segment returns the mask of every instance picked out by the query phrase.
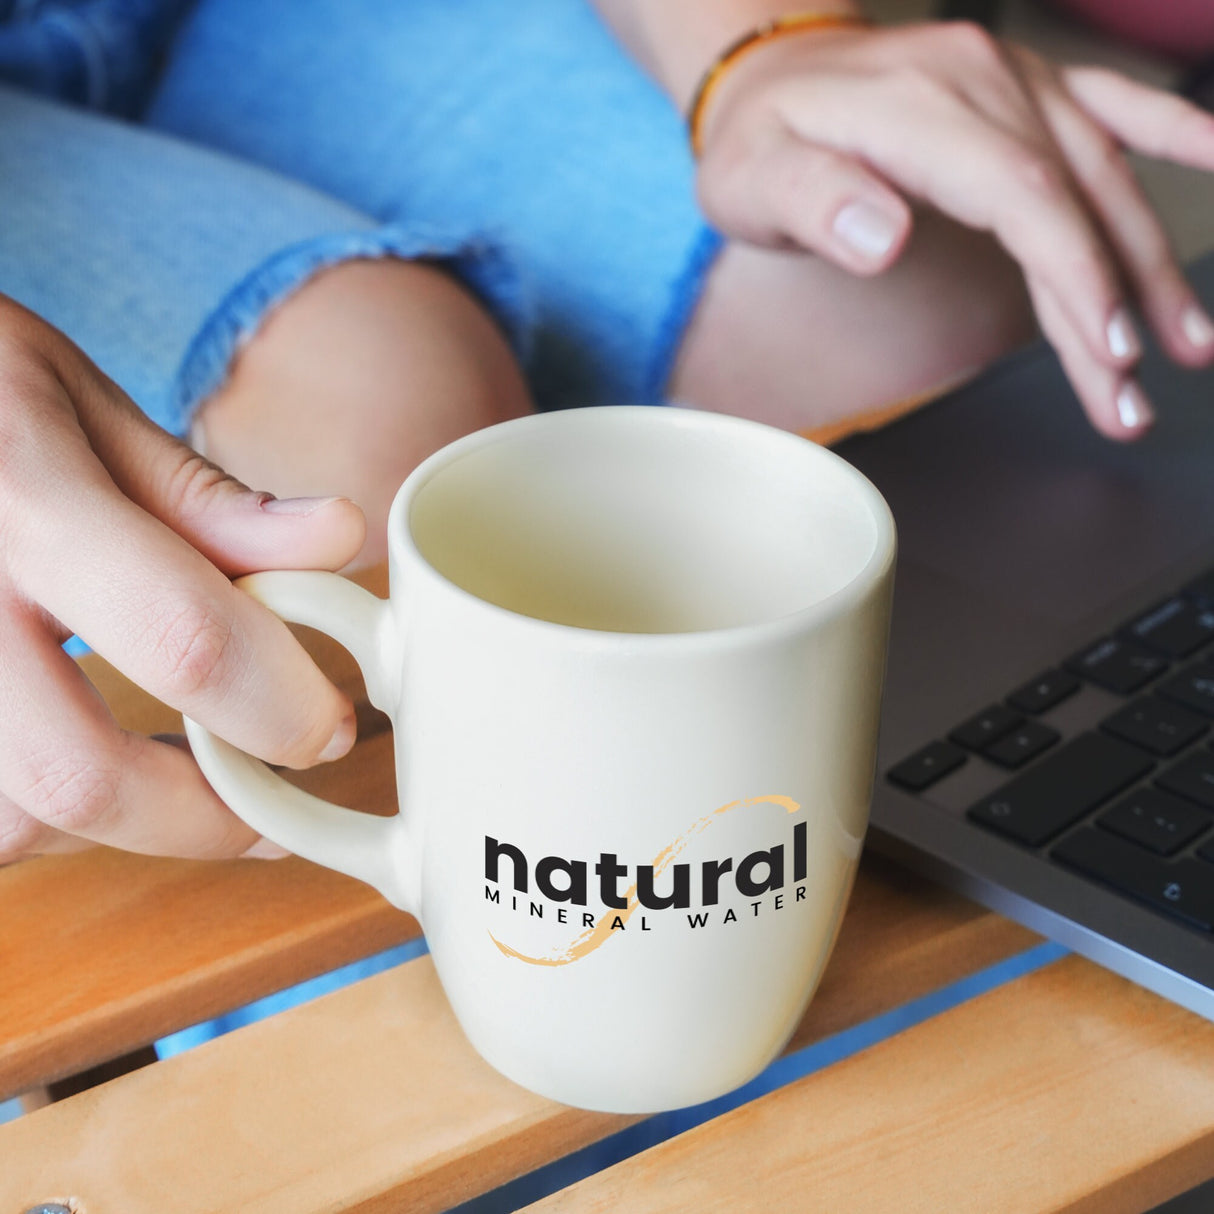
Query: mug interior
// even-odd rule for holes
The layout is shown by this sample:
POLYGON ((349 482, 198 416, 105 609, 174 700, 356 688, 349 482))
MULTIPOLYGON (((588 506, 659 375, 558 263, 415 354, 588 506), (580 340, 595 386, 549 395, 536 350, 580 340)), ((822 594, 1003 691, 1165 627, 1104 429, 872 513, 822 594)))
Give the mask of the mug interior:
POLYGON ((521 615, 585 629, 631 633, 697 632, 773 621, 812 606, 852 583, 871 562, 882 534, 876 511, 885 509, 873 486, 840 458, 798 437, 737 419, 670 408, 611 407, 568 410, 509 422, 463 439, 422 465, 402 490, 404 511, 393 511, 393 525, 406 526, 421 557, 444 578, 480 599, 521 615))

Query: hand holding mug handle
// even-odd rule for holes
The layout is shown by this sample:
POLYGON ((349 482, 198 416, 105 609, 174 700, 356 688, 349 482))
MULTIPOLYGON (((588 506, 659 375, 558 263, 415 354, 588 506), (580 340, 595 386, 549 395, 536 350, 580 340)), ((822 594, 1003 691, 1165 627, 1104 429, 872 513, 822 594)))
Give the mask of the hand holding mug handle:
MULTIPOLYGON (((400 875, 410 867, 396 862, 406 831, 400 814, 384 818, 348 810, 294 787, 262 763, 186 717, 184 726, 198 765, 220 798, 258 832, 298 855, 368 883, 401 909, 417 913, 416 889, 400 875)), ((370 702, 393 718, 398 700, 396 683, 401 666, 397 656, 399 638, 389 604, 337 574, 314 571, 276 571, 252 574, 237 580, 234 584, 285 620, 322 630, 349 650, 362 670, 370 702)))

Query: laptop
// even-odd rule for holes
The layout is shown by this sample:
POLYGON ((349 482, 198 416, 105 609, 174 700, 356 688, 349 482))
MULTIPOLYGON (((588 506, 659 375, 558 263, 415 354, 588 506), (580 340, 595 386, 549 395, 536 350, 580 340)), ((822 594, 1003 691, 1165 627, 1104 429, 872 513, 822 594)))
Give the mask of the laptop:
MULTIPOLYGON (((1210 1019, 1214 1019, 1214 371, 1182 370, 1151 349, 1141 377, 1160 414, 1154 430, 1137 444, 1117 445, 1092 431, 1049 348, 1042 343, 1000 363, 976 380, 884 430, 847 439, 836 450, 873 481, 891 505, 899 530, 899 558, 870 846, 1210 1019)), ((1214 305, 1214 254, 1191 267, 1190 278, 1207 305, 1214 305)))

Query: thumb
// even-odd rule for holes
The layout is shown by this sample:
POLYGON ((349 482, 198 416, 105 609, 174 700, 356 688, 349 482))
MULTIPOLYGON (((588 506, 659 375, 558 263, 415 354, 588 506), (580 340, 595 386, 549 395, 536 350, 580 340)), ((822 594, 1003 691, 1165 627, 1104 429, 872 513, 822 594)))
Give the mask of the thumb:
POLYGON ((95 452, 120 490, 148 513, 161 520, 230 577, 267 569, 320 568, 338 570, 356 556, 365 541, 366 525, 362 510, 344 497, 277 499, 271 494, 250 489, 148 419, 117 386, 80 355, 69 388, 81 423, 95 452))
POLYGON ((897 259, 909 235, 913 221, 908 203, 886 182, 855 158, 802 141, 790 132, 783 132, 739 154, 738 148, 710 144, 700 165, 699 192, 701 204, 710 221, 728 235, 760 246, 784 248, 790 245, 817 253, 850 272, 869 276, 887 269, 897 259))

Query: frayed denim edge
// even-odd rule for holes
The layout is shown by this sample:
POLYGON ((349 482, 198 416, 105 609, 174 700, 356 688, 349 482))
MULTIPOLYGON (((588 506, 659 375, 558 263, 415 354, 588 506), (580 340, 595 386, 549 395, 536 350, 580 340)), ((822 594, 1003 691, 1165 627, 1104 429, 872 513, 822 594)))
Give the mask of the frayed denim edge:
POLYGON ((487 240, 470 240, 430 227, 388 225, 374 230, 328 233, 282 249, 254 269, 226 295, 192 340, 171 386, 167 418, 173 434, 185 436, 194 410, 226 381, 233 360, 270 312, 320 271, 345 261, 391 257, 431 261, 450 272, 476 295, 502 329, 515 354, 524 366, 529 358, 532 330, 532 307, 515 266, 499 247, 487 240))
POLYGON ((682 272, 673 285, 671 302, 658 329, 653 356, 643 387, 645 403, 664 403, 668 384, 682 339, 703 291, 704 281, 725 244, 725 238, 714 229, 704 226, 698 235, 682 272))

